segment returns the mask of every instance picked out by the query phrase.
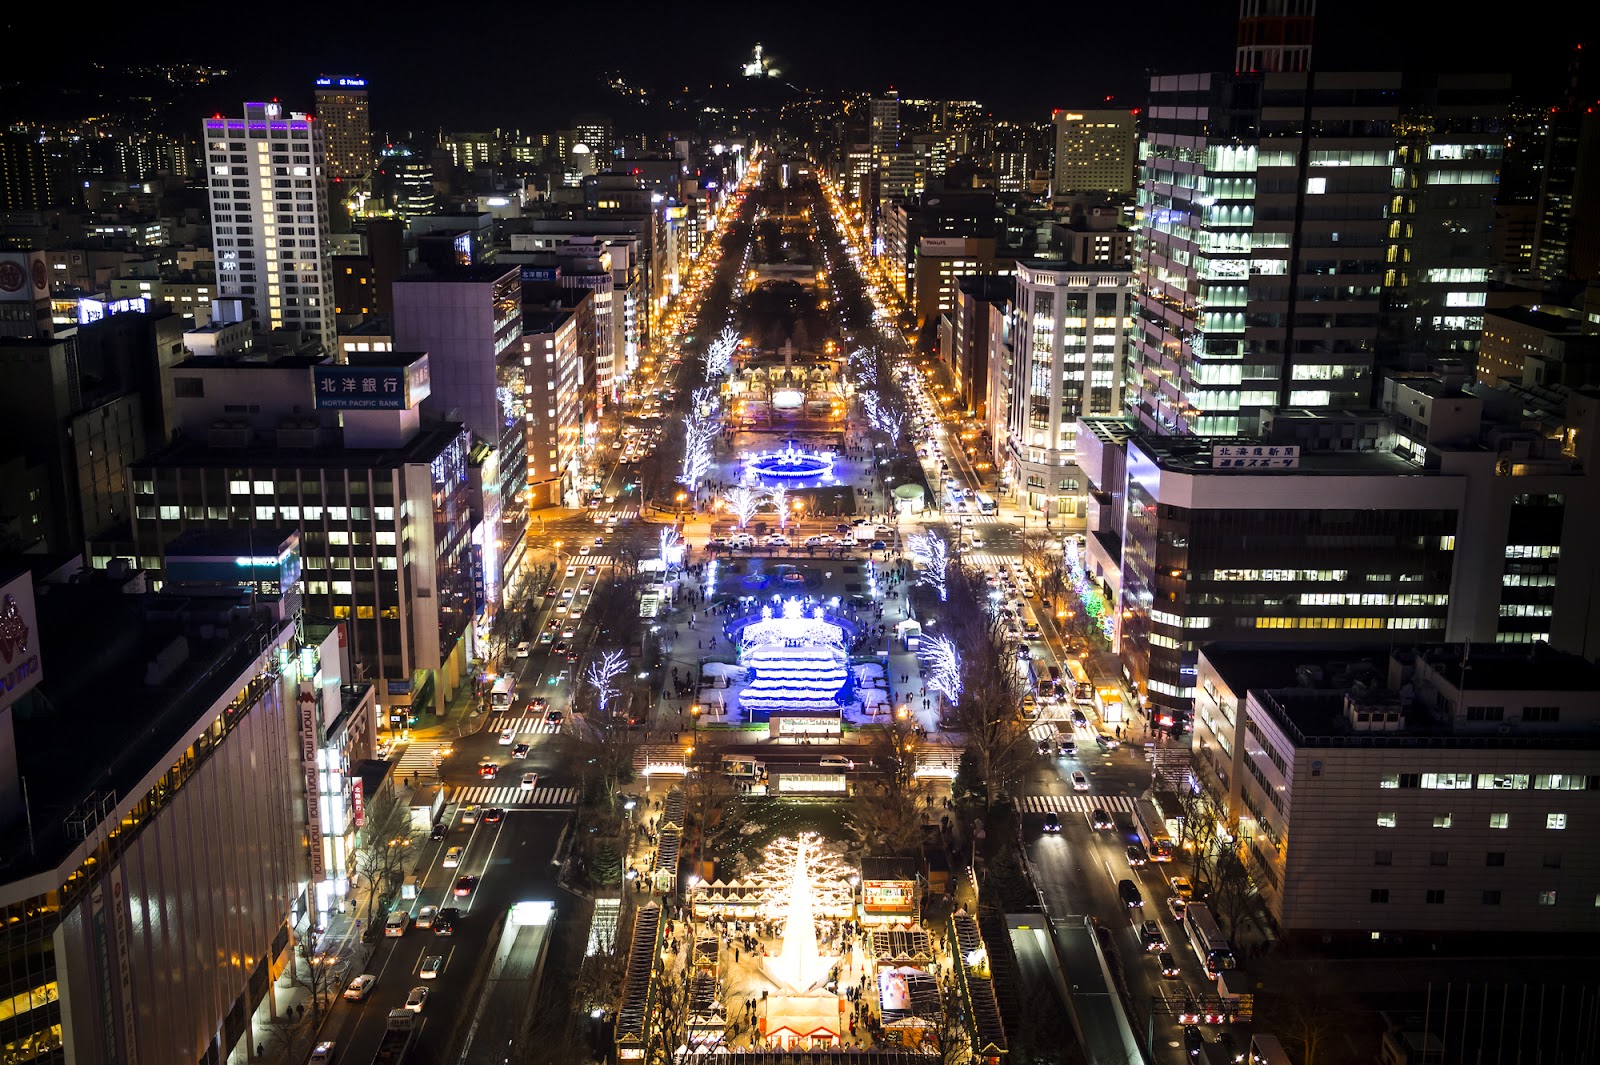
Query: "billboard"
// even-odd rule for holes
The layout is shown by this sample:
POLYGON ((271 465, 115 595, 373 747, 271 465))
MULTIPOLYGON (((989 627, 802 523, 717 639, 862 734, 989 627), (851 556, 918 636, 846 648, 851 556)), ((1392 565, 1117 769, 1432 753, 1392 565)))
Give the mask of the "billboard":
POLYGON ((20 302, 46 299, 49 295, 49 272, 43 252, 0 252, 0 302, 20 302))
POLYGON ((0 589, 0 710, 7 708, 42 681, 42 671, 38 640, 38 630, 31 574, 21 573, 0 589))
POLYGON ((1212 445, 1212 468, 1217 469, 1298 469, 1300 447, 1292 445, 1212 445))

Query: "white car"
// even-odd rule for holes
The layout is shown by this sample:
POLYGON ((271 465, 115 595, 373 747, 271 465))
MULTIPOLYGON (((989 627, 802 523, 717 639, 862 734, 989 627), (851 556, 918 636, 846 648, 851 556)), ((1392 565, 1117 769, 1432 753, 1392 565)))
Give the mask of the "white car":
POLYGON ((787 536, 780 534, 769 534, 762 539, 765 546, 790 546, 791 542, 787 536))
POLYGON ((568 565, 565 570, 565 577, 575 577, 577 569, 576 565, 568 565))
POLYGON ((521 790, 533 790, 536 786, 539 774, 530 772, 523 775, 521 779, 521 790))
POLYGON ((443 966, 444 961, 442 956, 432 955, 424 959, 420 968, 419 977, 425 980, 436 979, 443 966))
POLYGON ((515 653, 517 658, 528 658, 531 653, 531 644, 527 641, 522 641, 517 644, 515 653))
POLYGON ((508 728, 502 731, 498 740, 498 744, 509 746, 514 742, 515 734, 514 729, 508 728))
POLYGON ((1072 775, 1072 784, 1075 791, 1088 791, 1090 787, 1087 777, 1082 771, 1075 771, 1072 775))
POLYGON ((823 767, 853 769, 854 765, 853 760, 841 755, 830 755, 822 757, 819 761, 819 765, 823 767))
POLYGON ((418 986, 411 989, 404 1004, 404 1008, 415 1013, 422 1012, 430 990, 422 986, 418 986))
POLYGON ((368 996, 375 985, 377 977, 371 974, 362 974, 353 978, 343 993, 343 998, 350 1001, 364 1001, 368 996))

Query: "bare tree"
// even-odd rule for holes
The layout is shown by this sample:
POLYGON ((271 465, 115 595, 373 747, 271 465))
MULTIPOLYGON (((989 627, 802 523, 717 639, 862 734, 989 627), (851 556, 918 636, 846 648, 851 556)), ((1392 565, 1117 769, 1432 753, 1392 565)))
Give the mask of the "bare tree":
POLYGON ((995 619, 983 609, 983 582, 975 569, 952 565, 949 572, 949 609, 944 613, 945 634, 960 648, 964 679, 961 698, 955 709, 955 722, 965 738, 965 749, 983 789, 986 808, 991 808, 1020 781, 1023 773, 1032 760, 1033 748, 1021 710, 1023 686, 1015 655, 1004 647, 995 619))
POLYGON ((955 987, 939 987, 936 1000, 917 1009, 916 1014, 923 1025, 923 1046, 938 1065, 963 1065, 972 1057, 973 1051, 971 1035, 960 994, 955 987))
POLYGON ((1254 859, 1249 850, 1238 837, 1232 837, 1218 846, 1213 863, 1210 894, 1208 902, 1224 933, 1231 940, 1236 940, 1240 925, 1250 916, 1257 897, 1253 876, 1254 859))
POLYGON ((367 803, 357 846, 352 854, 352 879, 365 882, 368 893, 365 924, 371 934, 375 920, 382 921, 400 892, 406 867, 422 837, 422 831, 414 822, 410 807, 390 788, 384 788, 367 803))
POLYGON ((347 943, 342 937, 335 939, 318 930, 313 923, 313 913, 308 910, 294 927, 295 942, 289 970, 294 983, 306 990, 310 1005, 310 1031, 316 1031, 324 1012, 330 1007, 339 987, 346 958, 347 943))

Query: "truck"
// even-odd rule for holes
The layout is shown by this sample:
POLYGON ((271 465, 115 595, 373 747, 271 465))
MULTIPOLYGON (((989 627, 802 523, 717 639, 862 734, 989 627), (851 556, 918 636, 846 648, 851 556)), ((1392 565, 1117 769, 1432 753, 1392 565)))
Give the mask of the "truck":
POLYGON ((396 1008, 389 1012, 385 1031, 372 1060, 372 1065, 401 1065, 415 1041, 419 1027, 417 1014, 405 1008, 396 1008))

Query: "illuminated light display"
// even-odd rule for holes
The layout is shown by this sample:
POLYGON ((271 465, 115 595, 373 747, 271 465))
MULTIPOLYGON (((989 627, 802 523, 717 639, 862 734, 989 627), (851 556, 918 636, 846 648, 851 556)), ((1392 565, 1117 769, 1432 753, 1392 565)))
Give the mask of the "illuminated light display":
POLYGON ((840 695, 848 680, 849 659, 843 627, 827 620, 825 612, 819 606, 807 617, 801 599, 793 598, 783 602, 781 616, 774 616, 771 606, 763 608, 761 621, 748 625, 741 635, 740 662, 752 672, 752 683, 739 695, 741 707, 751 710, 778 711, 830 711, 838 709, 840 695))

